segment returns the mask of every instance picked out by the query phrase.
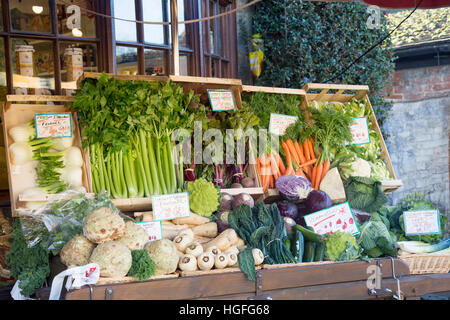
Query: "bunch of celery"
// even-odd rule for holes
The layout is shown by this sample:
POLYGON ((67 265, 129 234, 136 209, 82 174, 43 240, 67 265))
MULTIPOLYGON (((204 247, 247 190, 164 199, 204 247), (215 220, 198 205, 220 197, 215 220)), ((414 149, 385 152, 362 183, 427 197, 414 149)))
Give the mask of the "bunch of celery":
POLYGON ((84 79, 80 92, 76 93, 72 108, 79 114, 83 138, 83 147, 88 148, 90 153, 92 180, 94 192, 105 190, 114 198, 149 197, 153 195, 177 192, 183 185, 183 175, 176 172, 175 160, 175 148, 171 138, 172 132, 178 128, 193 129, 195 114, 187 111, 191 100, 197 99, 192 92, 185 94, 182 87, 170 82, 120 81, 103 74, 97 79, 84 79))

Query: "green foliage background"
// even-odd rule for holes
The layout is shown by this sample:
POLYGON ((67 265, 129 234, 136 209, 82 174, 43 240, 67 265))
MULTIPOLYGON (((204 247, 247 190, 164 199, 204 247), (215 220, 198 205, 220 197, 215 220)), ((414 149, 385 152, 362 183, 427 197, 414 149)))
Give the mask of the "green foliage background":
MULTIPOLYGON (((264 48, 265 60, 262 73, 256 84, 268 86, 299 88, 308 82, 326 83, 327 80, 342 72, 347 66, 374 44, 384 37, 390 30, 383 12, 381 12, 381 26, 377 29, 369 29, 366 24, 370 14, 366 11, 368 6, 361 2, 337 3, 313 2, 298 0, 264 0, 255 5, 253 17, 253 32, 262 34, 264 42, 264 48)), ((383 89, 390 79, 390 75, 394 70, 394 52, 389 38, 379 46, 361 59, 341 76, 333 80, 332 83, 351 84, 366 84, 371 88, 370 99, 379 123, 381 127, 392 105, 384 99, 383 89)))

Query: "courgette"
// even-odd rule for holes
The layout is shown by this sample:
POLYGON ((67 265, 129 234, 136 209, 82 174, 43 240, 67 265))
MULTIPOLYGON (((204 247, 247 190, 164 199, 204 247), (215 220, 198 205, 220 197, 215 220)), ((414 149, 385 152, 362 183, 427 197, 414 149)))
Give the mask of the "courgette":
POLYGON ((306 240, 312 241, 317 243, 320 242, 324 242, 325 238, 324 236, 316 233, 312 231, 297 224, 292 227, 292 228, 301 232, 306 240))
POLYGON ((325 243, 317 243, 317 245, 315 249, 315 252, 314 261, 323 261, 324 254, 325 252, 325 243))
POLYGON ((304 239, 303 234, 299 231, 294 229, 291 235, 291 252, 295 259, 295 263, 299 263, 303 261, 304 246, 304 239))
POLYGON ((303 261, 306 262, 313 262, 314 260, 315 254, 315 250, 317 243, 313 241, 306 241, 305 244, 304 257, 303 261))

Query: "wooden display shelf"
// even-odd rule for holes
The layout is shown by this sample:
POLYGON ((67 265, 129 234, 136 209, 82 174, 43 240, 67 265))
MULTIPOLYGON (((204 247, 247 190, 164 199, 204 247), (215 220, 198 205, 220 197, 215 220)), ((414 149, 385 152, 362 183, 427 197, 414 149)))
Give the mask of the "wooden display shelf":
MULTIPOLYGON (((393 270, 401 280, 401 289, 406 299, 416 299, 425 294, 450 291, 450 274, 411 275, 407 264, 400 259, 378 258, 370 262, 362 261, 306 263, 279 265, 264 265, 256 270, 257 276, 256 282, 250 282, 243 273, 237 270, 218 272, 203 272, 165 279, 156 279, 142 282, 97 284, 91 287, 85 287, 67 292, 64 298, 68 300, 102 300, 106 299, 129 300, 168 300, 191 299, 212 299, 217 300, 228 299, 244 300, 251 299, 292 299, 296 300, 313 299, 376 299, 389 298, 393 296, 378 296, 369 293, 367 285, 370 274, 368 270, 369 266, 378 266, 381 272, 380 279, 380 287, 389 289, 395 293, 397 289, 397 282, 393 276, 393 270), (391 267, 393 260, 395 269, 391 267)), ((48 289, 40 289, 41 299, 45 299, 48 289)))

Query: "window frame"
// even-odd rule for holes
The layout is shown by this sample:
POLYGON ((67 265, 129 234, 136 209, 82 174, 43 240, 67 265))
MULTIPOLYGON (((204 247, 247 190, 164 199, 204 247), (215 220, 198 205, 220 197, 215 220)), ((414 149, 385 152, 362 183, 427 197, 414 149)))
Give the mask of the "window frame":
MULTIPOLYGON (((97 16, 95 18, 96 38, 86 37, 80 37, 68 36, 60 34, 58 29, 57 8, 57 0, 48 0, 51 20, 51 25, 52 29, 51 33, 42 33, 13 30, 11 21, 9 0, 1 0, 2 7, 3 29, 0 33, 0 37, 4 38, 5 56, 5 62, 7 89, 7 93, 13 93, 13 77, 14 71, 12 63, 12 38, 47 40, 52 42, 53 49, 54 77, 55 82, 54 95, 62 95, 61 80, 61 70, 62 68, 60 58, 60 42, 65 42, 70 41, 82 43, 92 43, 96 44, 97 50, 97 58, 98 70, 104 70, 103 57, 104 48, 102 48, 102 40, 99 31, 104 27, 102 19, 97 16)), ((95 12, 101 12, 101 0, 93 0, 95 12)))
MULTIPOLYGON (((116 40, 114 19, 112 19, 113 54, 114 64, 114 73, 117 73, 117 66, 116 47, 121 46, 137 48, 138 75, 145 75, 145 58, 144 53, 145 49, 164 51, 165 63, 165 75, 171 74, 173 68, 171 58, 172 46, 169 42, 170 34, 170 25, 163 25, 164 39, 164 44, 158 44, 147 42, 145 42, 144 31, 144 24, 140 23, 136 23, 137 42, 133 42, 116 40)), ((189 57, 188 75, 195 74, 195 69, 193 66, 193 61, 195 50, 192 48, 194 40, 191 24, 187 24, 186 27, 189 37, 188 42, 191 48, 185 47, 179 47, 179 53, 187 53, 189 57)), ((146 0, 135 0, 135 12, 136 20, 143 21, 143 7, 142 2, 146 0)), ((162 3, 164 23, 170 21, 170 9, 169 0, 160 0, 162 3)), ((194 0, 177 0, 180 1, 184 1, 185 16, 191 18, 195 16, 194 10, 191 10, 193 6, 189 6, 186 4, 192 4, 194 0)), ((114 0, 110 0, 111 12, 114 12, 113 5, 114 0)))

